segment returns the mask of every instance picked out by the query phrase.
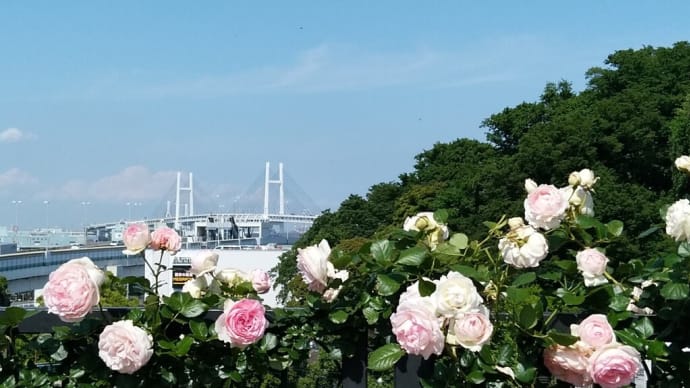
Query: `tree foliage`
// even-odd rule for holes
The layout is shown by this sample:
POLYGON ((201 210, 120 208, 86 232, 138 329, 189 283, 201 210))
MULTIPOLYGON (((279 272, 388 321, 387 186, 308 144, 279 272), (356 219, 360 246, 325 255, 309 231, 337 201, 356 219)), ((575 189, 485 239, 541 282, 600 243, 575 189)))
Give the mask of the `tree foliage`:
MULTIPOLYGON (((547 84, 538 100, 508 107, 484 120, 482 126, 486 131, 486 142, 461 138, 449 143, 439 143, 417 155, 414 170, 400 175, 400 181, 373 185, 365 197, 353 195, 346 199, 336 211, 323 213, 296 246, 312 245, 325 238, 333 245, 354 237, 368 238, 391 225, 400 225, 407 216, 432 209, 448 208, 452 229, 474 237, 483 231, 481 221, 498 218, 505 213, 521 214, 524 180, 529 177, 540 183, 552 182, 563 186, 569 173, 584 168, 592 169, 603 178, 596 206, 598 216, 607 219, 626 219, 627 252, 642 252, 643 248, 635 237, 649 225, 659 223, 658 208, 689 190, 688 178, 673 174, 672 165, 677 155, 690 153, 690 43, 680 42, 670 47, 648 47, 616 51, 607 57, 603 66, 590 68, 586 73, 587 87, 577 94, 566 80, 547 84)), ((296 249, 284 255, 277 269, 279 283, 285 285, 296 275, 296 249)), ((659 240, 650 239, 644 244, 656 244, 659 240)), ((283 290, 284 298, 290 290, 283 290)))

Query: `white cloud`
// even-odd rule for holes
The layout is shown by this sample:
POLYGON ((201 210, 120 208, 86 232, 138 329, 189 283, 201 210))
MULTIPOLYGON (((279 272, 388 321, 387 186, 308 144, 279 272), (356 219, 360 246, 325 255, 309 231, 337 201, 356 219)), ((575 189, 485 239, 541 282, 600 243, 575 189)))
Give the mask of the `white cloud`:
POLYGON ((8 143, 17 142, 34 138, 35 136, 31 134, 21 130, 17 128, 8 128, 0 133, 0 142, 8 143))
POLYGON ((37 182, 36 178, 25 172, 17 168, 13 168, 1 173, 0 174, 0 189, 7 189, 19 185, 32 184, 37 182))
POLYGON ((83 200, 105 202, 150 201, 162 201, 165 196, 175 184, 177 171, 152 171, 142 166, 130 166, 113 175, 105 176, 94 181, 72 180, 55 189, 50 190, 40 195, 44 197, 68 200, 83 200))

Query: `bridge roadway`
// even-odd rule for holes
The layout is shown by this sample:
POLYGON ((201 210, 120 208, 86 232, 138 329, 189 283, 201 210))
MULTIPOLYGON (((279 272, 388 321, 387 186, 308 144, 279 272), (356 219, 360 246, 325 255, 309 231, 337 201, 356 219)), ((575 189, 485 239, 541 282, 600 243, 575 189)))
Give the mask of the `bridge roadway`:
POLYGON ((78 249, 63 249, 22 252, 4 255, 0 255, 0 274, 8 279, 8 288, 10 293, 15 294, 31 292, 37 289, 42 289, 48 279, 48 275, 60 265, 72 259, 87 256, 99 267, 109 269, 116 270, 118 276, 122 277, 129 276, 144 276, 144 264, 141 256, 127 256, 122 253, 124 246, 109 246, 85 247, 78 249))

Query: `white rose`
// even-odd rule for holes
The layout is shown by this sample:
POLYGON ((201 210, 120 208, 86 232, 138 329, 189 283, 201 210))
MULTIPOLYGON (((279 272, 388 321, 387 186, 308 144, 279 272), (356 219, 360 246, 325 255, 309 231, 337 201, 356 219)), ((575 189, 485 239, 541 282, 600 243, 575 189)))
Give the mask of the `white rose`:
POLYGON ((457 272, 452 271, 441 277, 436 283, 436 289, 431 297, 435 302, 437 314, 450 318, 462 313, 473 311, 479 307, 483 301, 472 280, 457 272))
POLYGON ((669 207, 665 216, 666 228, 666 233, 671 236, 677 241, 685 240, 686 241, 690 240, 690 201, 687 199, 681 199, 669 207))
POLYGON ((504 238, 499 241, 498 247, 501 252, 504 262, 518 268, 529 268, 539 266, 540 261, 544 259, 548 253, 548 243, 543 235, 530 226, 522 226, 511 232, 504 238))
POLYGON ((214 278, 218 281, 228 286, 233 286, 246 281, 251 281, 251 277, 244 272, 237 269, 229 268, 225 269, 219 270, 214 273, 214 278))
POLYGON ((326 240, 322 240, 319 244, 307 247, 303 249, 298 248, 297 263, 297 267, 305 283, 307 283, 309 290, 321 293, 325 291, 328 279, 329 268, 330 269, 328 260, 331 250, 330 246, 326 240))
POLYGON ((593 171, 589 169, 582 169, 579 173, 580 182, 578 183, 582 186, 588 189, 591 189, 596 182, 597 182, 599 178, 595 176, 593 171))
POLYGON ((580 185, 580 177, 579 172, 572 172, 569 176, 568 181, 569 185, 573 186, 577 186, 580 185))
POLYGON ((682 155, 675 160, 675 165, 677 169, 681 171, 686 173, 690 173, 690 156, 682 155))
POLYGON ((559 189, 568 201, 572 209, 574 209, 577 213, 592 216, 594 216, 594 209, 593 198, 590 192, 586 190, 581 186, 574 188, 571 186, 567 186, 559 189))
POLYGON ((533 192, 533 191, 537 189, 538 185, 537 184, 534 180, 530 179, 526 179, 525 182, 524 186, 526 191, 528 194, 533 192))
POLYGON ((208 286, 207 280, 205 276, 201 276, 196 278, 188 280, 182 287, 182 292, 186 292, 190 294, 194 298, 201 298, 203 292, 208 286))
POLYGON ((606 270, 606 266, 609 260, 603 253, 595 249, 588 248, 577 253, 576 257, 577 267, 582 274, 584 279, 585 286, 592 287, 607 283, 609 282, 604 275, 606 270))
POLYGON ((407 231, 421 231, 428 232, 427 239, 426 237, 427 243, 432 250, 436 248, 439 243, 449 238, 449 231, 446 225, 437 222, 434 218, 432 212, 421 212, 414 216, 406 218, 403 225, 403 229, 407 231))
POLYGON ((194 256, 191 260, 191 267, 189 270, 190 273, 197 275, 202 275, 208 272, 215 270, 218 262, 219 256, 217 253, 210 251, 204 251, 194 256))

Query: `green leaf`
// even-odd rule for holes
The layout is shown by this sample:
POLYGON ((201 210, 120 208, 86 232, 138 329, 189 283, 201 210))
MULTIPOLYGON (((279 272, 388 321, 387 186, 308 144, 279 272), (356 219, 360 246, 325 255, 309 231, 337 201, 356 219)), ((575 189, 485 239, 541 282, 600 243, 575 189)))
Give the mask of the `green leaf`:
POLYGON ((520 311, 519 317, 519 321, 521 326, 526 329, 530 329, 536 326, 538 322, 538 318, 535 309, 530 305, 525 305, 520 311))
POLYGON ((188 318, 193 318, 198 316, 202 314, 208 310, 208 306, 199 300, 194 299, 189 301, 182 306, 180 313, 184 316, 188 318))
POLYGON ((28 315, 26 310, 22 308, 18 307, 7 307, 4 312, 5 313, 0 314, 0 324, 12 327, 16 326, 28 315))
POLYGON ((485 377, 482 371, 480 370, 474 370, 467 375, 467 379, 471 382, 476 385, 481 384, 485 381, 485 377))
POLYGON ((496 361, 499 365, 506 365, 511 363, 513 356, 514 352, 512 346, 509 344, 504 344, 499 350, 497 354, 496 361))
POLYGON ((273 349, 277 346, 278 342, 277 336, 275 334, 271 333, 266 333, 262 339, 261 340, 259 346, 261 350, 265 352, 269 351, 273 349))
POLYGON ((190 320, 189 323, 190 330, 193 335, 197 338, 202 340, 206 338, 208 335, 208 327, 204 321, 190 320))
POLYGON ((436 222, 439 223, 446 223, 448 218, 448 214, 447 210, 443 209, 439 209, 433 213, 433 217, 436 222))
POLYGON ((194 338, 191 336, 185 336, 182 340, 178 341, 175 347, 175 354, 178 356, 182 356, 186 355, 189 351, 191 347, 194 342, 194 338))
POLYGON ((436 288, 436 284, 430 281, 424 279, 420 279, 419 281, 419 285, 418 285, 420 296, 424 297, 430 295, 434 292, 436 288))
POLYGON ((653 359, 661 357, 665 357, 668 356, 668 351, 667 347, 664 342, 658 340, 648 341, 646 346, 647 352, 647 356, 653 359))
POLYGON ((617 220, 613 220, 606 224, 606 226, 608 233, 612 235, 617 237, 621 235, 624 228, 624 225, 622 221, 617 220))
POLYGON ((382 346, 370 353, 368 357, 368 368, 375 371, 384 371, 390 369, 405 355, 405 351, 401 349, 397 343, 390 343, 382 346))
POLYGON ((372 257, 378 262, 387 262, 391 261, 392 256, 393 248, 392 244, 387 240, 379 240, 372 243, 370 250, 372 257))
POLYGON ((380 315, 378 311, 371 307, 366 307, 362 309, 362 312, 366 320, 369 325, 374 325, 378 320, 380 315))
POLYGON ((418 266, 424 262, 424 260, 427 256, 428 250, 424 247, 416 246, 411 248, 403 250, 400 255, 399 259, 397 261, 398 264, 412 266, 418 266))
POLYGON ((163 296, 163 300, 165 304, 171 308, 175 312, 179 312, 183 305, 185 301, 185 295, 191 299, 190 295, 186 293, 175 292, 169 296, 163 296))
POLYGON ((687 258, 688 257, 690 257, 690 244, 687 242, 683 242, 679 244, 677 252, 679 256, 687 258))
POLYGON ((639 239, 645 238, 646 237, 661 229, 661 228, 657 226, 654 226, 640 233, 637 237, 639 239))
POLYGON ((52 354, 51 355, 51 359, 55 361, 61 361, 67 358, 68 354, 67 350, 60 344, 59 348, 52 354))
POLYGON ((387 275, 379 274, 377 277, 377 287, 376 285, 377 290, 380 295, 385 296, 393 295, 401 287, 401 283, 387 275))
POLYGON ((565 305, 575 306, 580 305, 584 302, 586 298, 585 295, 581 295, 575 294, 571 292, 566 292, 561 296, 562 300, 567 304, 565 305))
POLYGON ((681 300, 687 298, 690 291, 690 287, 686 284, 680 283, 666 283, 662 288, 660 292, 663 297, 668 300, 681 300))
POLYGON ((628 330, 627 328, 623 330, 616 330, 616 337, 622 341, 623 343, 631 346, 639 350, 644 346, 644 341, 637 332, 628 330))
POLYGON ((581 228, 586 229, 592 228, 597 226, 597 225, 601 224, 597 219, 591 216, 590 216, 582 214, 576 217, 576 222, 581 228))
POLYGON ((527 272, 523 273, 519 276, 512 282, 512 286, 517 287, 534 282, 536 279, 536 273, 532 272, 527 272))
POLYGON ((349 316, 347 312, 343 310, 338 310, 330 313, 329 316, 330 321, 336 324, 341 324, 345 322, 348 318, 348 316, 349 316))
POLYGON ((626 295, 619 294, 612 297, 609 306, 612 310, 620 312, 625 311, 630 302, 630 297, 626 295))
POLYGON ((163 369, 158 372, 161 378, 168 383, 172 385, 176 384, 176 378, 173 373, 167 370, 163 369))
POLYGON ((76 368, 78 369, 71 369, 69 373, 69 378, 73 380, 79 379, 80 378, 86 374, 85 370, 81 368, 76 368))
POLYGON ((454 233, 450 238, 449 243, 457 248, 462 250, 467 248, 469 240, 467 235, 466 235, 462 233, 454 233))
POLYGON ((633 329, 643 336, 643 338, 648 338, 654 334, 654 328, 652 323, 650 319, 646 317, 642 317, 644 318, 639 319, 632 324, 633 329))
POLYGON ((506 289, 507 295, 507 299, 512 303, 518 304, 523 303, 527 298, 531 296, 531 291, 528 289, 512 287, 507 287, 506 289))
POLYGON ((523 383, 531 383, 535 379, 536 375, 536 367, 530 367, 526 368, 522 363, 518 363, 516 368, 514 370, 516 379, 523 383))
POLYGON ((554 330, 548 331, 548 337, 556 343, 560 345, 567 346, 571 345, 577 342, 578 338, 577 336, 573 336, 569 334, 560 332, 554 330))

